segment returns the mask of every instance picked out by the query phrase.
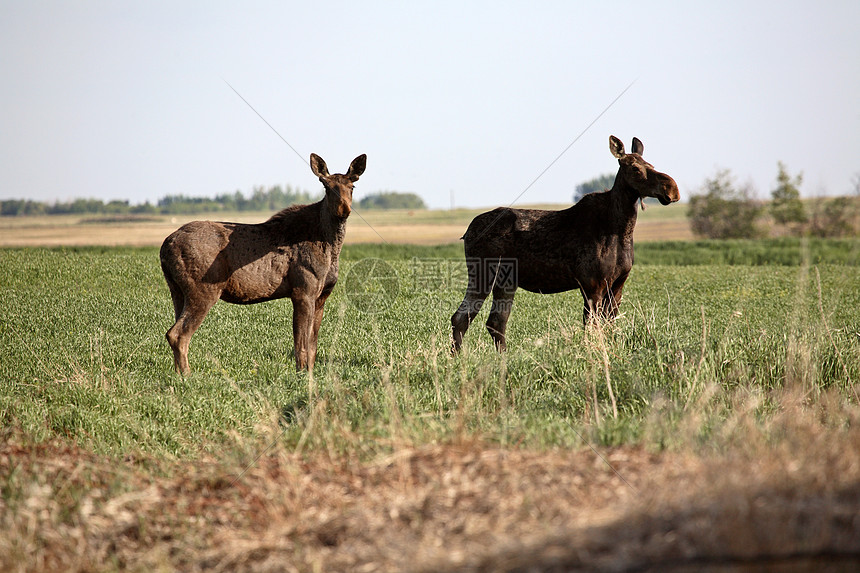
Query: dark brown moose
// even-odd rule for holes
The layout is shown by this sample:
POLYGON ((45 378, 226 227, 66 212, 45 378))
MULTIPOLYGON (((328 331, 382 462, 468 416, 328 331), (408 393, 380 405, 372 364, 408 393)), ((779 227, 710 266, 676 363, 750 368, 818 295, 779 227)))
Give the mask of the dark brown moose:
POLYGON ((325 161, 314 153, 310 155, 310 167, 325 187, 325 197, 320 201, 311 205, 290 206, 260 224, 200 221, 185 224, 165 239, 160 251, 161 266, 173 300, 176 322, 165 335, 173 351, 176 371, 184 375, 189 372, 188 353, 190 339, 218 299, 237 304, 251 304, 288 297, 293 302, 293 332, 296 368, 312 370, 317 352, 317 340, 325 303, 338 279, 339 258, 345 234, 345 223, 351 211, 353 187, 366 168, 366 155, 361 155, 353 160, 346 174, 329 174, 325 161))
POLYGON ((526 209, 498 208, 474 217, 464 236, 468 278, 465 298, 451 318, 454 352, 461 348, 463 336, 491 291, 493 300, 486 326, 498 350, 506 350, 505 333, 516 289, 520 287, 532 292, 547 294, 579 289, 584 299, 583 321, 587 324, 592 314, 609 319, 616 316, 624 285, 633 265, 633 232, 637 217, 637 204, 643 197, 655 197, 664 205, 678 201, 680 196, 676 182, 668 175, 657 171, 642 158, 644 147, 639 139, 633 138, 632 153, 626 153, 622 141, 610 135, 610 151, 618 159, 619 167, 612 190, 587 195, 570 208, 558 211, 526 209))

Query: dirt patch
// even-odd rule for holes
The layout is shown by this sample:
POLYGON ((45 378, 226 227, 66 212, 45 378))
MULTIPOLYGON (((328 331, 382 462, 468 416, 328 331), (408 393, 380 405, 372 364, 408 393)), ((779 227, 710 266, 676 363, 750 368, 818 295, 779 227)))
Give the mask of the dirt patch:
POLYGON ((384 458, 365 463, 347 455, 299 455, 283 450, 243 463, 211 459, 189 463, 134 459, 117 462, 62 443, 24 446, 12 436, 0 448, 0 472, 2 476, 0 568, 7 571, 65 570, 394 571, 669 571, 850 570, 860 565, 860 443, 857 430, 836 433, 818 432, 769 450, 701 457, 680 453, 653 453, 632 446, 597 452, 589 449, 535 452, 470 443, 404 448, 384 458))

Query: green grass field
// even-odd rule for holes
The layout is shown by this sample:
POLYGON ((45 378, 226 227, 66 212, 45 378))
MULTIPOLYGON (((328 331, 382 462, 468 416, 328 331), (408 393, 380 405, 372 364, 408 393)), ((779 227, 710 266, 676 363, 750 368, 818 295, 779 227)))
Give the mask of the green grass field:
POLYGON ((849 400, 857 399, 851 384, 860 377, 860 273, 857 241, 803 243, 786 241, 762 242, 645 244, 626 290, 620 320, 602 329, 584 330, 581 324, 581 298, 577 292, 545 296, 519 291, 509 328, 510 351, 502 357, 495 353, 483 325, 485 309, 466 335, 466 351, 462 357, 449 357, 449 318, 461 299, 466 277, 460 247, 356 246, 345 250, 341 281, 327 304, 320 341, 320 356, 313 380, 293 370, 290 302, 280 301, 247 307, 218 303, 193 339, 190 356, 194 374, 185 380, 173 374, 171 354, 162 334, 172 324, 171 307, 155 249, 2 250, 0 303, 3 307, 0 412, 5 426, 17 426, 34 439, 67 437, 98 452, 121 456, 130 452, 189 457, 259 433, 261 424, 291 444, 314 437, 306 432, 317 407, 325 424, 346 428, 372 454, 391 440, 419 443, 450 439, 454 432, 469 431, 495 441, 533 446, 579 446, 581 434, 601 444, 637 443, 647 439, 643 425, 656 403, 671 411, 682 411, 710 391, 727 400, 739 392, 766 393, 797 383, 816 393, 834 389, 849 400))
POLYGON ((176 376, 164 333, 172 323, 172 307, 154 248, 20 248, 0 250, 0 341, 0 419, 5 442, 0 452, 0 523, 9 534, 0 544, 0 567, 10 570, 40 570, 73 561, 75 570, 257 569, 260 554, 303 571, 347 569, 370 563, 412 570, 417 550, 426 570, 457 570, 428 566, 454 546, 487 559, 485 539, 496 539, 493 555, 510 540, 550 534, 550 524, 606 523, 606 507, 624 507, 618 524, 649 514, 658 497, 687 516, 683 499, 708 500, 706 522, 760 523, 742 513, 765 488, 793 520, 801 511, 785 499, 854 499, 857 484, 860 354, 860 240, 779 240, 640 243, 617 321, 583 329, 581 296, 575 292, 544 296, 518 291, 508 330, 508 353, 500 356, 485 329, 486 308, 468 331, 462 356, 449 355, 449 322, 466 286, 462 246, 351 245, 343 251, 340 281, 327 304, 314 377, 293 370, 290 301, 244 306, 217 304, 191 342, 189 378, 176 376), (339 546, 349 538, 366 553, 339 546), (709 465, 708 455, 726 456, 709 465))

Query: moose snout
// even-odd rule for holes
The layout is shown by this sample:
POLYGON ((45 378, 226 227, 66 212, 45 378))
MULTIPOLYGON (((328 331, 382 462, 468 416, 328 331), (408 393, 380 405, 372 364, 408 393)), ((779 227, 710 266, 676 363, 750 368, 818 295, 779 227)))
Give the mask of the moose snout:
POLYGON ((673 202, 679 201, 680 197, 680 193, 677 184, 672 178, 667 176, 668 181, 663 182, 661 186, 662 194, 657 197, 662 205, 667 205, 673 202))

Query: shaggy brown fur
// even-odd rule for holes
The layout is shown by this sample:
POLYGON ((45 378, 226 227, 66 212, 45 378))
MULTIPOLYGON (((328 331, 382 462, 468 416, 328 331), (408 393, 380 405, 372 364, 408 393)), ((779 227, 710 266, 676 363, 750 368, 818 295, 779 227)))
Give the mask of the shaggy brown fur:
POLYGON ((620 164, 612 190, 587 195, 570 208, 559 211, 501 208, 479 215, 471 222, 464 236, 469 282, 464 299, 452 317, 453 351, 459 351, 464 334, 491 291, 494 299, 486 326, 500 352, 506 348, 505 333, 516 289, 520 287, 532 292, 551 294, 580 288, 584 301, 583 321, 587 322, 593 312, 609 319, 616 315, 624 284, 633 265, 633 232, 637 217, 637 204, 643 197, 655 197, 665 206, 680 199, 677 183, 670 176, 657 171, 641 157, 645 146, 634 137, 631 154, 626 153, 622 141, 610 135, 610 150, 620 164))
POLYGON ((251 304, 288 297, 293 302, 293 328, 296 368, 312 370, 317 352, 317 340, 325 302, 338 280, 339 257, 345 234, 346 220, 351 210, 353 186, 365 169, 367 155, 361 155, 352 162, 347 173, 330 175, 324 159, 312 153, 309 166, 325 187, 325 198, 314 204, 288 207, 260 224, 199 221, 187 223, 165 239, 160 252, 161 266, 173 300, 176 322, 165 335, 173 351, 176 371, 182 374, 190 372, 187 354, 191 337, 201 324, 209 311, 219 299, 238 304, 251 304))

